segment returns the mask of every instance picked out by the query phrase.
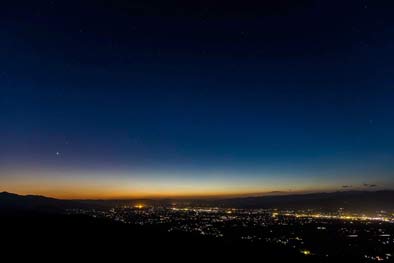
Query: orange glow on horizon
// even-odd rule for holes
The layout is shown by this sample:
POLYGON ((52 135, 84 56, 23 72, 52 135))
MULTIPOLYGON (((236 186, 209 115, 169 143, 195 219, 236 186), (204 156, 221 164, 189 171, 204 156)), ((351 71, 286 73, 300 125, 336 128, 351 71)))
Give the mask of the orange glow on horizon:
POLYGON ((254 196, 275 195, 297 194, 310 193, 314 191, 306 191, 302 190, 298 191, 286 192, 263 191, 258 193, 254 192, 235 192, 218 191, 216 192, 212 191, 190 192, 165 191, 159 192, 139 192, 133 194, 129 192, 122 192, 94 191, 90 190, 81 192, 62 190, 44 190, 40 191, 29 189, 6 188, 8 189, 0 189, 0 191, 5 191, 23 195, 40 195, 53 198, 73 200, 92 199, 114 200, 127 199, 162 199, 166 198, 179 199, 187 199, 191 198, 196 199, 219 198, 225 198, 248 197, 254 196))
POLYGON ((278 191, 278 189, 260 187, 262 189, 242 187, 231 187, 223 188, 211 186, 210 188, 202 187, 191 187, 186 189, 181 187, 173 186, 162 187, 158 186, 144 187, 121 187, 108 184, 91 185, 65 184, 57 184, 53 185, 45 184, 17 184, 10 184, 6 185, 2 184, 0 191, 5 191, 23 195, 39 195, 61 199, 124 199, 162 199, 167 198, 180 199, 197 198, 195 199, 216 198, 223 198, 244 197, 270 195, 279 195, 294 194, 311 193, 321 191, 333 191, 334 189, 303 188, 291 191, 278 191))
POLYGON ((0 177, 0 191, 5 191, 23 195, 39 195, 61 199, 142 199, 146 198, 153 199, 171 198, 176 199, 199 198, 224 198, 271 195, 277 195, 331 191, 337 191, 339 186, 329 181, 319 181, 292 179, 287 180, 279 179, 265 179, 231 178, 207 176, 203 179, 177 176, 172 177, 163 175, 157 176, 146 174, 98 173, 85 173, 37 170, 28 171, 9 171, 0 177))

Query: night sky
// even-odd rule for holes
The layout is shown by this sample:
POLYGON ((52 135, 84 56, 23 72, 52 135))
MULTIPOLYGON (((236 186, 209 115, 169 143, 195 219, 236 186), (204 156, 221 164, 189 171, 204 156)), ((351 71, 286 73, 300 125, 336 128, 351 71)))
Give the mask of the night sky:
POLYGON ((0 13, 0 190, 26 194, 39 194, 64 198, 103 198, 201 196, 260 194, 274 191, 291 192, 394 189, 394 21, 394 2, 361 0, 301 1, 174 1, 15 1, 3 1, 0 13))

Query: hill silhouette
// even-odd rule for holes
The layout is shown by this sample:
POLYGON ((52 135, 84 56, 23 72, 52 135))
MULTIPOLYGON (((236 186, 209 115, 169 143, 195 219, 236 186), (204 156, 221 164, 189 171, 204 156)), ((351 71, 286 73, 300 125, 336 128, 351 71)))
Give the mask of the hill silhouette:
MULTIPOLYGON (((168 232, 166 226, 160 224, 143 226, 130 224, 125 224, 105 218, 95 218, 85 215, 71 215, 61 212, 68 208, 106 206, 120 204, 131 200, 105 201, 79 201, 61 200, 42 196, 28 195, 19 195, 6 192, 1 192, 0 197, 0 225, 4 226, 2 232, 2 245, 3 251, 14 251, 15 246, 23 252, 13 256, 25 256, 34 258, 68 256, 73 260, 77 257, 81 258, 98 259, 108 258, 112 261, 118 257, 123 257, 126 252, 129 257, 138 257, 142 256, 146 259, 167 259, 173 261, 185 261, 185 259, 204 260, 208 258, 216 260, 238 259, 244 261, 254 260, 259 257, 263 262, 289 262, 290 260, 304 262, 337 262, 341 259, 350 262, 359 262, 359 255, 353 255, 353 250, 340 252, 342 244, 348 244, 346 237, 342 238, 335 233, 344 227, 337 221, 330 225, 331 232, 315 237, 317 225, 272 226, 272 231, 299 231, 301 226, 305 237, 320 242, 322 248, 339 252, 328 259, 323 255, 313 255, 306 257, 297 250, 270 242, 260 241, 252 242, 236 238, 235 233, 241 229, 233 229, 225 239, 219 239, 188 232, 168 232)), ((324 193, 281 196, 271 196, 227 199, 217 200, 186 200, 185 202, 194 205, 212 205, 238 207, 292 208, 317 207, 324 209, 341 207, 379 210, 385 208, 392 207, 391 201, 394 195, 394 191, 360 192, 346 192, 324 193)), ((172 200, 144 200, 145 202, 168 203, 172 200)), ((365 225, 355 222, 354 227, 364 229, 365 225)))
POLYGON ((0 193, 0 212, 15 210, 46 211, 60 211, 69 208, 90 208, 111 207, 119 205, 129 204, 133 202, 142 202, 148 205, 170 205, 175 202, 180 205, 205 206, 213 206, 235 208, 298 209, 316 209, 326 211, 334 211, 340 208, 343 208, 349 211, 369 213, 375 212, 381 210, 394 210, 394 190, 385 190, 383 191, 348 191, 325 193, 302 194, 286 195, 275 195, 255 197, 230 198, 226 199, 184 199, 180 200, 168 199, 162 199, 156 200, 150 199, 136 200, 82 200, 78 201, 58 199, 35 195, 21 195, 5 192, 0 193))
POLYGON ((0 192, 0 213, 6 214, 13 212, 54 212, 52 213, 60 212, 68 208, 79 207, 82 205, 74 201, 62 200, 43 196, 35 195, 20 195, 12 193, 6 192, 0 192))
POLYGON ((391 201, 394 200, 394 191, 390 190, 383 191, 349 191, 325 193, 302 194, 292 195, 278 195, 258 197, 236 198, 211 201, 214 204, 220 206, 240 208, 268 208, 291 209, 316 209, 330 211, 340 208, 356 212, 374 212, 378 210, 394 210, 394 203, 391 201))

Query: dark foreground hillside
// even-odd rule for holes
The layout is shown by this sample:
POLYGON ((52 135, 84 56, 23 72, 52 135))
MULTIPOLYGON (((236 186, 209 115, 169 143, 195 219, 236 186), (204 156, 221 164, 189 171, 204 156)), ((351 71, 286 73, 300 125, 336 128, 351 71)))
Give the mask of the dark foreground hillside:
MULTIPOLYGON (((23 262, 47 259, 51 262, 67 261, 72 262, 83 260, 88 262, 105 260, 109 262, 130 262, 153 259, 160 261, 174 261, 179 262, 215 260, 219 261, 236 260, 242 262, 373 262, 383 258, 385 262, 391 262, 394 254, 394 224, 389 222, 373 221, 363 221, 319 220, 271 217, 266 218, 264 213, 253 215, 253 209, 246 213, 235 215, 235 219, 224 221, 215 227, 222 232, 223 236, 202 235, 192 231, 181 231, 182 226, 197 228, 214 224, 224 214, 202 214, 198 216, 193 212, 182 213, 176 212, 168 214, 166 209, 146 214, 143 210, 132 213, 130 208, 125 216, 150 215, 143 220, 145 226, 140 226, 137 220, 124 221, 132 224, 116 222, 124 211, 120 209, 113 213, 108 213, 109 210, 94 210, 104 204, 83 204, 37 196, 23 196, 7 193, 0 193, 0 223, 1 229, 0 250, 4 258, 13 258, 12 262, 23 258, 23 262), (82 207, 88 206, 88 210, 81 209, 77 211, 106 211, 106 213, 68 213, 70 207, 82 207), (159 215, 176 218, 164 223, 152 220, 159 215)), ((315 195, 311 198, 315 203, 315 195)), ((273 198, 281 202, 281 198, 273 198)))
POLYGON ((51 259, 56 262, 66 258, 75 261, 82 258, 92 260, 109 259, 119 261, 132 262, 138 259, 151 259, 180 261, 185 262, 196 259, 201 260, 214 259, 222 261, 228 259, 250 260, 254 258, 261 262, 275 262, 279 260, 295 260, 300 259, 304 262, 313 262, 312 258, 306 258, 293 251, 285 250, 270 246, 245 242, 230 242, 222 240, 216 240, 201 236, 184 233, 168 233, 159 227, 140 227, 82 216, 77 216, 46 214, 23 214, 1 216, 0 221, 2 228, 2 251, 10 254, 14 259, 21 258, 32 260, 37 259, 51 259))

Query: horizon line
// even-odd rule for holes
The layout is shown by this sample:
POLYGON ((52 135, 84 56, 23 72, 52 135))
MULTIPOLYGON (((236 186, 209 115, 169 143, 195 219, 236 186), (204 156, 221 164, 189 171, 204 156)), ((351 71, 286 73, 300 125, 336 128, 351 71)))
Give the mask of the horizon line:
POLYGON ((38 194, 22 194, 15 192, 11 192, 4 190, 0 192, 22 196, 33 196, 49 198, 61 200, 76 201, 106 201, 147 200, 163 200, 167 199, 174 200, 187 200, 194 199, 198 200, 215 199, 248 198, 255 197, 278 196, 302 195, 315 194, 331 193, 346 192, 373 192, 390 191, 394 191, 394 189, 341 189, 343 190, 319 191, 275 191, 260 193, 241 194, 227 195, 206 195, 174 196, 165 196, 161 197, 157 196, 125 197, 118 196, 120 197, 100 198, 66 198, 56 197, 48 195, 38 194))

